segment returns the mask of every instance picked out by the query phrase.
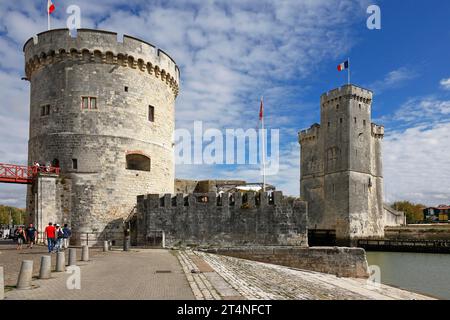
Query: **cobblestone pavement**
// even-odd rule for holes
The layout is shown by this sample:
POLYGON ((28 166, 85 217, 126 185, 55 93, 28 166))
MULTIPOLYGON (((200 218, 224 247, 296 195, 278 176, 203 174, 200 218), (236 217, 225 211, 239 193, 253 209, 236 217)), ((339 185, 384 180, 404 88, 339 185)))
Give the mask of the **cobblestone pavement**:
POLYGON ((66 273, 52 273, 52 279, 46 280, 33 280, 33 290, 10 290, 6 292, 6 299, 11 300, 37 299, 42 300, 88 300, 92 299, 107 300, 131 299, 136 300, 167 299, 174 300, 189 299, 195 299, 184 273, 179 264, 176 257, 170 251, 157 249, 151 250, 142 249, 127 252, 119 251, 112 251, 94 256, 90 262, 79 262, 78 264, 81 268, 81 290, 67 290, 66 281, 70 275, 66 273))
MULTIPOLYGON (((293 269, 285 267, 229 257, 198 252, 192 253, 182 253, 187 260, 191 254, 201 258, 230 286, 244 299, 269 299, 284 300, 288 299, 301 300, 310 300, 314 299, 327 300, 364 300, 371 299, 384 300, 399 299, 404 300, 419 299, 429 299, 428 297, 384 285, 378 287, 368 286, 364 279, 357 279, 341 278, 331 275, 307 271, 293 269)), ((200 282, 193 276, 194 283, 200 282)), ((208 298, 204 294, 202 298, 208 298)))

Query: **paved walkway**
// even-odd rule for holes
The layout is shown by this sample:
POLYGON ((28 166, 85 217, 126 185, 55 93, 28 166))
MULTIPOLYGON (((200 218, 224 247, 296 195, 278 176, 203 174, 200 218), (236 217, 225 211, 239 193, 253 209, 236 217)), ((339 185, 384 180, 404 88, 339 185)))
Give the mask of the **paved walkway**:
MULTIPOLYGON (((52 259, 52 266, 54 269, 56 262, 56 254, 49 254, 46 246, 40 245, 35 246, 31 250, 24 245, 22 250, 16 250, 16 244, 11 241, 0 241, 0 265, 4 267, 5 271, 5 286, 16 286, 18 275, 22 260, 33 260, 33 276, 38 276, 41 256, 46 255, 50 255, 52 259)), ((100 248, 90 248, 90 255, 91 259, 104 254, 100 248)), ((81 250, 77 250, 77 256, 79 260, 81 257, 81 250)), ((66 259, 68 259, 68 251, 66 251, 66 259)))
MULTIPOLYGON (((408 300, 415 299, 420 300, 428 297, 384 285, 378 287, 368 286, 364 279, 339 278, 331 275, 223 256, 191 251, 174 251, 158 249, 134 249, 129 252, 118 251, 102 252, 94 252, 91 262, 79 262, 81 273, 81 290, 67 290, 66 281, 70 274, 62 273, 52 273, 53 278, 48 280, 33 280, 34 290, 19 290, 7 288, 6 299, 34 299, 55 300, 98 299, 102 300, 127 299, 139 300, 162 299, 178 300, 183 299, 212 300, 236 300, 240 299, 263 300, 283 300, 287 299, 302 300, 318 299, 323 300, 362 300, 371 299, 386 300, 395 299, 408 300)), ((7 255, 22 258, 25 254, 12 251, 7 252, 1 249, 0 265, 7 255)), ((7 273, 7 284, 11 285, 12 279, 11 273, 7 273)), ((10 265, 20 266, 20 261, 9 261, 10 265)), ((36 259, 38 255, 27 253, 36 259)), ((35 265, 35 274, 39 267, 35 265)))
POLYGON ((6 293, 6 299, 30 299, 51 300, 55 299, 66 300, 88 300, 92 299, 103 300, 141 300, 164 299, 172 300, 195 299, 184 273, 172 251, 162 250, 133 250, 129 252, 113 251, 96 256, 91 262, 79 262, 81 269, 81 290, 67 290, 66 281, 70 274, 62 273, 51 273, 54 278, 47 280, 33 280, 34 289, 28 290, 11 290, 6 293))

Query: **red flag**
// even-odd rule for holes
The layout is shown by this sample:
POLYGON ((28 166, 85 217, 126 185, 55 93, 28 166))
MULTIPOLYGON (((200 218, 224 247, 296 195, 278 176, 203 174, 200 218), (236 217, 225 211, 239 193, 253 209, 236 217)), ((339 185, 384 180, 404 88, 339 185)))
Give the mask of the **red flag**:
POLYGON ((263 118, 264 113, 264 109, 263 100, 261 99, 260 111, 259 116, 259 117, 260 122, 263 118))
POLYGON ((50 14, 54 12, 55 8, 55 7, 51 0, 48 0, 48 14, 50 14))

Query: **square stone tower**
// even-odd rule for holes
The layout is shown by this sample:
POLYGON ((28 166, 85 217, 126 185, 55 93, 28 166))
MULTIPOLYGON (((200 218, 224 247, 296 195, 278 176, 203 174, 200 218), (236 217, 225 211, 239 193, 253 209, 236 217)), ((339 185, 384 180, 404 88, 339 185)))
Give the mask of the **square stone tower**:
POLYGON ((346 85, 321 95, 321 124, 315 124, 308 129, 299 133, 299 141, 301 145, 301 196, 308 202, 309 212, 309 221, 308 225, 310 232, 325 233, 335 236, 337 245, 349 245, 359 238, 383 237, 384 233, 383 200, 383 187, 381 142, 384 135, 384 127, 371 123, 371 111, 373 92, 353 85, 346 85))

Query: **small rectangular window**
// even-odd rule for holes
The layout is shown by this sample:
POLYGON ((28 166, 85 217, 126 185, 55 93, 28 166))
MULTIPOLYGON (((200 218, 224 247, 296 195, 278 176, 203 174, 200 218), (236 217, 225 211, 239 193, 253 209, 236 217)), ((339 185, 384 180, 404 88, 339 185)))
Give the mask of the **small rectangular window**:
POLYGON ((96 99, 97 98, 94 97, 90 98, 90 108, 93 109, 97 109, 97 106, 96 99))
POLYGON ((363 120, 363 125, 366 126, 366 120, 363 120))
POLYGON ((354 122, 356 125, 357 121, 357 118, 355 116, 354 118, 354 122))
POLYGON ((340 124, 344 123, 343 122, 343 118, 340 118, 340 124))
POLYGON ((78 164, 77 159, 72 159, 72 169, 77 170, 78 168, 78 164))
POLYGON ((87 97, 82 97, 82 109, 89 109, 89 98, 87 97))
POLYGON ((128 86, 125 86, 124 89, 125 92, 128 92, 129 90, 128 86))
POLYGON ((91 109, 92 110, 96 110, 97 108, 97 98, 95 97, 82 97, 82 108, 83 110, 87 110, 91 109))
POLYGON ((149 106, 148 111, 148 121, 153 122, 154 122, 154 108, 153 106, 149 106))
POLYGON ((43 105, 45 106, 41 106, 40 113, 41 117, 46 116, 50 114, 50 105, 43 105))

